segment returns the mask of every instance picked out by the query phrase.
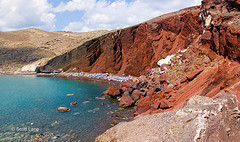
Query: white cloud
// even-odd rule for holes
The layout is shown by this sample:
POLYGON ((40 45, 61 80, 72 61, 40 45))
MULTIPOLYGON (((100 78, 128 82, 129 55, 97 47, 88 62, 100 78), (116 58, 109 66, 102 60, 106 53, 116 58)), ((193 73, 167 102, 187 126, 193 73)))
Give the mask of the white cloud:
POLYGON ((69 31, 80 31, 82 32, 91 30, 114 29, 118 27, 124 27, 134 25, 145 21, 158 16, 164 13, 170 12, 195 5, 200 5, 201 0, 135 0, 131 2, 127 2, 124 0, 117 0, 112 2, 105 0, 98 0, 100 1, 92 0, 73 0, 66 3, 62 3, 57 7, 53 10, 56 12, 72 11, 79 10, 84 12, 84 17, 79 17, 79 21, 72 21, 63 29, 69 31))
POLYGON ((51 13, 52 7, 46 0, 0 0, 0 30, 5 31, 17 30, 31 27, 38 28, 45 30, 54 30, 55 26, 55 14, 51 13))
POLYGON ((54 12, 59 12, 70 11, 79 10, 92 9, 94 6, 96 2, 96 0, 74 0, 70 1, 66 3, 61 2, 59 6, 54 9, 54 12))

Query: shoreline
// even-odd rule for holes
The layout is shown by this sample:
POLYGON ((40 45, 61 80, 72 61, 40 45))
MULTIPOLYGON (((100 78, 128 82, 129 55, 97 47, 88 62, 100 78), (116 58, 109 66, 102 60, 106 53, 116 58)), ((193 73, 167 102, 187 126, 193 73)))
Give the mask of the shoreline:
POLYGON ((49 77, 56 78, 69 79, 74 80, 85 81, 92 82, 96 83, 107 84, 115 86, 117 86, 121 83, 120 82, 112 81, 105 80, 103 79, 91 78, 79 76, 66 76, 62 75, 46 74, 34 74, 38 77, 49 77))
POLYGON ((86 81, 97 83, 110 84, 108 85, 118 86, 120 83, 132 80, 136 77, 130 76, 124 77, 113 75, 106 73, 105 74, 101 73, 87 73, 83 72, 79 73, 45 73, 27 72, 0 72, 0 77, 1 75, 12 76, 27 76, 31 75, 39 77, 50 77, 57 78, 70 79, 86 81))

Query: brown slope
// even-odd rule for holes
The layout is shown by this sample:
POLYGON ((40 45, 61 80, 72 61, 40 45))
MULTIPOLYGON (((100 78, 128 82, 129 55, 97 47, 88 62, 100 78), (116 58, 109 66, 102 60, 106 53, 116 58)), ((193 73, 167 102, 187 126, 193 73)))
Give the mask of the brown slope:
POLYGON ((108 33, 108 31, 99 31, 83 33, 61 32, 48 32, 37 29, 30 28, 32 29, 21 30, 19 31, 4 32, 0 32, 0 69, 3 68, 3 70, 9 68, 17 67, 22 67, 22 66, 44 58, 48 59, 62 54, 73 49, 87 41, 97 37, 104 34, 108 33))

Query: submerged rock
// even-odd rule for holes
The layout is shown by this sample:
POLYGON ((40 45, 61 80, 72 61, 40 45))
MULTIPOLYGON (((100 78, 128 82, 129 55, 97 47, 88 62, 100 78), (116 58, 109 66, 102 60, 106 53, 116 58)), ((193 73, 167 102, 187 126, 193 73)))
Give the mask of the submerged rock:
POLYGON ((70 111, 70 109, 66 107, 60 107, 56 110, 59 112, 66 112, 70 111))
POLYGON ((90 101, 84 101, 83 104, 91 103, 90 102, 90 101))
POLYGON ((74 96, 74 94, 67 94, 67 96, 74 96))
POLYGON ((124 119, 124 117, 120 112, 116 112, 115 115, 116 118, 119 119, 124 119))
POLYGON ((73 106, 76 106, 77 104, 77 102, 76 102, 69 103, 73 106))
POLYGON ((110 124, 113 126, 117 125, 119 123, 117 121, 113 119, 110 124))
POLYGON ((80 115, 80 112, 75 112, 74 115, 80 115))

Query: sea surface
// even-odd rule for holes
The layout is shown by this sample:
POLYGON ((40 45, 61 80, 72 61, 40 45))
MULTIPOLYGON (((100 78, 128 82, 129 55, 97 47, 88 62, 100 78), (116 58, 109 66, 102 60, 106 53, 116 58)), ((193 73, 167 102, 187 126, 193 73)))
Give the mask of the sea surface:
POLYGON ((76 140, 87 141, 93 141, 99 135, 111 127, 110 123, 112 120, 115 112, 118 111, 126 117, 124 120, 116 120, 119 121, 128 121, 131 117, 131 109, 127 110, 118 110, 117 101, 110 98, 102 99, 98 99, 95 97, 101 97, 101 93, 106 90, 109 85, 83 81, 62 79, 47 77, 25 76, 0 76, 0 141, 31 141, 35 140, 62 141, 72 141, 76 140), (68 112, 61 113, 56 111, 59 106, 67 107, 72 109, 68 112), (71 106, 70 103, 75 101, 79 104, 76 106, 71 106), (75 94, 72 96, 67 96, 67 94, 75 94))

